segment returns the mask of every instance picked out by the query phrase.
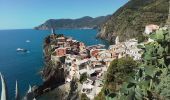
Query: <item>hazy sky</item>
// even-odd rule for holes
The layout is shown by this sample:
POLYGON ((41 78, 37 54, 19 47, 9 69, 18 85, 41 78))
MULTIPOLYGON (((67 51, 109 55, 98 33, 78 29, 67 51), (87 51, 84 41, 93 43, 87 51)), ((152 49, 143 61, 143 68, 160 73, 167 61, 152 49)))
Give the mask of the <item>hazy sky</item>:
POLYGON ((44 22, 48 19, 52 19, 69 18, 79 18, 85 16, 89 16, 93 17, 111 14, 117 10, 120 7, 125 4, 128 0, 0 0, 0 29, 23 29, 33 28, 33 27, 43 23, 44 22))

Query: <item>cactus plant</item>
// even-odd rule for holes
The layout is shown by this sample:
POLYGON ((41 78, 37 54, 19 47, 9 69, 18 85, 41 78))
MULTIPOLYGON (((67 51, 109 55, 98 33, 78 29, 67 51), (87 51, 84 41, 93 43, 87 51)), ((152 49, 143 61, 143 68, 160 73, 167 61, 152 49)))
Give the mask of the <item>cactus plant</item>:
MULTIPOLYGON (((113 97, 112 98, 114 100, 150 100, 157 99, 155 100, 166 99, 170 100, 170 94, 169 96, 170 90, 169 84, 170 68, 170 61, 169 63, 170 55, 170 34, 166 28, 162 28, 154 32, 150 35, 148 37, 154 40, 154 42, 146 44, 144 46, 138 46, 143 48, 144 49, 144 53, 142 57, 143 60, 141 65, 140 65, 136 71, 136 72, 135 76, 130 76, 128 80, 124 83, 118 93, 114 93, 117 94, 113 97)), ((107 98, 111 98, 112 97, 107 97, 110 95, 106 95, 107 98)))

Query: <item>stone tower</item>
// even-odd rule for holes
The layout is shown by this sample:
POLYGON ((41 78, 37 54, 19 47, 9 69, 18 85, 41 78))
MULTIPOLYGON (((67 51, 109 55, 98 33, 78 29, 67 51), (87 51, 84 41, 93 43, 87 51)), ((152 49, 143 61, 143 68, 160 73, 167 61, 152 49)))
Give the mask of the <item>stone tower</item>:
POLYGON ((115 40, 115 43, 116 45, 119 44, 119 36, 117 36, 115 40))
POLYGON ((51 34, 55 34, 55 29, 53 28, 51 28, 51 34))

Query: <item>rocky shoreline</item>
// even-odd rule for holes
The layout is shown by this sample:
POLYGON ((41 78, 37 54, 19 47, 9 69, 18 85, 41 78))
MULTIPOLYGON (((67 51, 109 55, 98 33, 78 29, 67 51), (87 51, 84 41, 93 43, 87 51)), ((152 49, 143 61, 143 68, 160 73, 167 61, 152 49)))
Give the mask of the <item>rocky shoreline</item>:
MULTIPOLYGON (((56 50, 50 46, 53 45, 54 45, 58 42, 55 41, 55 38, 63 36, 62 34, 56 35, 58 34, 52 34, 48 36, 44 39, 43 49, 44 55, 44 67, 41 72, 41 74, 43 81, 44 81, 42 85, 35 89, 34 89, 33 93, 35 98, 36 97, 39 100, 46 100, 46 98, 50 99, 51 100, 56 100, 56 97, 59 100, 76 100, 75 98, 73 99, 68 99, 70 91, 71 91, 71 83, 65 83, 65 80, 66 72, 63 65, 64 65, 64 61, 65 57, 59 57, 53 61, 52 59, 53 55, 51 51, 52 51, 56 50)), ((74 93, 71 94, 74 95, 74 93)), ((78 96, 75 97, 78 98, 78 96)))
POLYGON ((35 96, 38 97, 45 93, 46 93, 54 89, 59 86, 64 84, 65 80, 64 75, 65 77, 64 69, 60 67, 62 67, 62 63, 59 59, 56 63, 53 63, 51 60, 51 54, 50 50, 51 52, 50 44, 52 44, 52 38, 49 36, 45 38, 44 43, 43 51, 44 53, 44 67, 41 72, 42 77, 43 81, 44 81, 42 85, 37 88, 34 92, 35 92, 35 96))

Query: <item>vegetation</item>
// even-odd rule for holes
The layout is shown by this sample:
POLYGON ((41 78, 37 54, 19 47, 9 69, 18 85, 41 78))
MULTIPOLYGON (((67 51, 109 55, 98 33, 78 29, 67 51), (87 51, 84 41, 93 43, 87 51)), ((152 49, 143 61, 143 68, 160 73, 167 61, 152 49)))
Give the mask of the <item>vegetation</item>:
POLYGON ((129 77, 127 81, 123 83, 120 90, 115 92, 110 91, 110 89, 105 89, 105 93, 106 99, 109 99, 110 98, 114 100, 169 100, 170 98, 170 52, 170 32, 168 35, 168 30, 164 29, 161 29, 157 31, 148 36, 150 38, 156 41, 151 43, 145 44, 145 46, 141 48, 145 51, 142 57, 143 59, 142 63, 139 65, 137 70, 134 70, 135 74, 136 75, 129 75, 129 77))
POLYGON ((126 58, 117 59, 112 61, 107 71, 105 80, 105 84, 102 90, 96 98, 95 96, 95 100, 105 100, 105 90, 107 90, 111 92, 115 92, 118 91, 123 83, 124 82, 125 82, 128 76, 133 75, 134 75, 133 70, 136 69, 137 65, 137 62, 133 60, 133 59, 129 57, 124 57, 126 58))
POLYGON ((80 82, 81 84, 85 81, 87 80, 87 73, 83 73, 80 77, 80 82))
MULTIPOLYGON (((77 100, 79 98, 78 87, 77 78, 73 77, 73 78, 70 84, 70 89, 69 94, 67 100, 77 100)), ((84 100, 85 100, 85 99, 84 98, 84 100)))
POLYGON ((87 96, 87 95, 83 93, 82 95, 81 93, 81 100, 90 100, 87 96))
POLYGON ((111 62, 111 63, 106 74, 107 74, 106 79, 105 85, 112 91, 114 92, 118 90, 121 84, 126 80, 127 76, 131 75, 132 73, 133 75, 133 70, 136 68, 137 64, 133 59, 129 57, 124 57, 126 58, 117 59, 111 62))
POLYGON ((141 43, 148 40, 148 38, 143 34, 142 34, 137 37, 138 43, 141 43))
POLYGON ((34 29, 44 29, 59 28, 63 28, 61 29, 66 28, 67 30, 67 28, 71 29, 69 28, 96 28, 98 27, 110 17, 109 15, 107 16, 102 16, 94 18, 87 16, 82 18, 76 19, 50 19, 46 21, 46 22, 39 26, 34 29))
POLYGON ((111 41, 109 42, 114 42, 114 37, 119 35, 120 41, 123 41, 130 38, 134 38, 139 37, 141 36, 146 25, 150 24, 154 24, 162 26, 164 26, 166 21, 168 17, 168 8, 169 8, 168 4, 169 0, 129 0, 129 2, 115 12, 111 17, 111 18, 104 23, 101 28, 101 33, 100 31, 99 37, 111 41))
POLYGON ((101 92, 93 99, 96 100, 105 100, 105 96, 104 91, 106 89, 102 88, 101 92))

